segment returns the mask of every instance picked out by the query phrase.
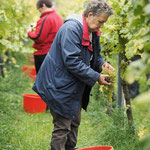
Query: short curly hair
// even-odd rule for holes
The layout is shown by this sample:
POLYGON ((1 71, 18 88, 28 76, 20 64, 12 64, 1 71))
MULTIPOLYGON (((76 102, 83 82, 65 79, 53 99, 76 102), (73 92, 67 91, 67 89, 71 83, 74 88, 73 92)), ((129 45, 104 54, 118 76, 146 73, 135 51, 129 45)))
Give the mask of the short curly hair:
POLYGON ((104 1, 106 0, 89 0, 89 1, 84 12, 84 16, 85 14, 86 18, 91 11, 93 14, 93 16, 97 16, 103 13, 107 14, 109 16, 113 14, 115 12, 113 11, 111 6, 104 1))
POLYGON ((36 4, 37 9, 44 7, 43 6, 44 3, 48 8, 50 8, 52 7, 52 1, 50 0, 38 0, 36 4))

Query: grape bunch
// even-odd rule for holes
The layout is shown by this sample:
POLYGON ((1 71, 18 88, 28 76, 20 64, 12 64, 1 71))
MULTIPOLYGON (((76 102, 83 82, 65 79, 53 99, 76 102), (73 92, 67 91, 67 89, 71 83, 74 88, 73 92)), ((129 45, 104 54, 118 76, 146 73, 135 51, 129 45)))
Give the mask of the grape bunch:
POLYGON ((115 72, 110 70, 107 68, 103 69, 104 70, 100 73, 102 74, 106 74, 109 75, 109 78, 106 79, 107 82, 111 82, 111 85, 101 85, 99 90, 103 92, 104 92, 104 94, 106 98, 106 101, 107 99, 108 103, 112 103, 112 98, 114 89, 114 85, 115 77, 116 77, 115 72))

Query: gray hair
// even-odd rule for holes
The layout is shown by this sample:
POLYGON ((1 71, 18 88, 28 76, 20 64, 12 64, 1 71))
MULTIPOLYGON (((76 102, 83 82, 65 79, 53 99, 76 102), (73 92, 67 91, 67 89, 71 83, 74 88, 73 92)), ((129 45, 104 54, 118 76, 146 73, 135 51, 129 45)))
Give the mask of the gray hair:
POLYGON ((103 13, 107 14, 109 16, 113 14, 115 12, 113 11, 111 6, 104 1, 106 0, 90 0, 88 3, 84 12, 84 16, 85 14, 86 18, 91 11, 93 14, 93 16, 97 16, 103 13))

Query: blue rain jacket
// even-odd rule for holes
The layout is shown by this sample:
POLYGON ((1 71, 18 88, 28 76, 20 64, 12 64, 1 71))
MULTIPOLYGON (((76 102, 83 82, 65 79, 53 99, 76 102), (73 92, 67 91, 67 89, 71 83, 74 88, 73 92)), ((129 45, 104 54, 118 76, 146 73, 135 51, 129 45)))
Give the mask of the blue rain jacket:
POLYGON ((34 84, 33 89, 47 104, 53 111, 67 118, 71 119, 75 119, 82 102, 82 107, 86 110, 89 100, 89 96, 91 88, 98 80, 100 75, 100 71, 101 71, 100 67, 104 62, 104 61, 100 54, 100 48, 99 37, 96 33, 92 33, 92 44, 93 52, 87 48, 89 47, 88 43, 91 43, 87 39, 83 39, 83 32, 84 26, 78 20, 74 19, 68 19, 62 26, 59 30, 55 38, 50 50, 47 55, 38 73, 36 80, 34 84), (93 58, 91 61, 91 56, 93 58))

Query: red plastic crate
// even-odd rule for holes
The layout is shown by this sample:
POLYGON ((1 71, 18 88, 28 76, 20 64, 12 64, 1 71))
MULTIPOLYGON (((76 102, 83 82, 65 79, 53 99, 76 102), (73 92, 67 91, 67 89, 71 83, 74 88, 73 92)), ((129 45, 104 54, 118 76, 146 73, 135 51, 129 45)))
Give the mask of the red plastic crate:
POLYGON ((41 99, 39 95, 33 94, 23 94, 23 107, 24 111, 28 113, 33 113, 31 114, 35 113, 39 113, 47 111, 46 110, 47 104, 41 99))
POLYGON ((109 146, 96 146, 94 147, 90 147, 78 149, 76 150, 114 150, 113 147, 109 146))
POLYGON ((36 70, 34 66, 22 65, 22 71, 26 74, 24 75, 31 79, 35 81, 36 77, 36 70))

